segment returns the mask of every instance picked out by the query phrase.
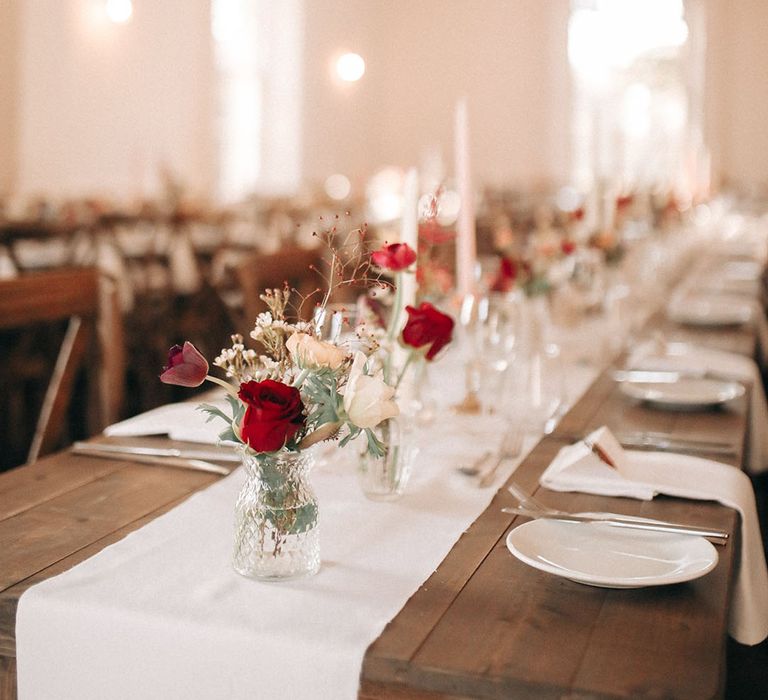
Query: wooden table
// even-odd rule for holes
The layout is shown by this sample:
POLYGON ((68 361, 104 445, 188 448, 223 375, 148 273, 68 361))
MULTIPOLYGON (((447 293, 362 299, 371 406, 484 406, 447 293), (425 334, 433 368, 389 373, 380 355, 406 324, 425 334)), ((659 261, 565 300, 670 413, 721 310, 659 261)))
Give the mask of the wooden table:
MULTIPOLYGON (((653 589, 618 591, 584 586, 531 569, 509 555, 503 542, 508 529, 520 520, 499 511, 513 499, 502 489, 488 508, 457 543, 441 566, 417 591, 366 654, 361 674, 361 698, 516 697, 717 697, 723 692, 726 626, 739 531, 736 513, 717 504, 658 498, 651 502, 543 492, 541 498, 551 505, 580 510, 604 509, 722 528, 733 534, 732 542, 719 549, 720 564, 704 578, 684 584, 653 589)), ((15 617, 18 598, 31 585, 70 568, 164 512, 219 478, 210 474, 77 456, 64 452, 0 476, 0 698, 15 697, 15 617)), ((746 424, 746 400, 726 410, 695 415, 662 413, 631 404, 617 395, 614 383, 604 374, 564 419, 555 434, 542 440, 513 476, 522 486, 535 492, 540 474, 566 440, 604 422, 616 429, 662 429, 688 436, 732 438, 739 448, 730 461, 737 469, 742 463, 746 424)), ((713 341, 736 342, 728 331, 709 332, 713 341)), ((751 335, 738 341, 755 343, 751 335)))

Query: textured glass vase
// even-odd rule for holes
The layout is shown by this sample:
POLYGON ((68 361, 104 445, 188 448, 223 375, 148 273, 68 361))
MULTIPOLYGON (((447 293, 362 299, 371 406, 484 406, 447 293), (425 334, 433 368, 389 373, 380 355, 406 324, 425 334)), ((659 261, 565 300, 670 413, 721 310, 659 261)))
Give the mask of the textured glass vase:
POLYGON ((317 501, 308 480, 308 474, 314 462, 313 451, 283 452, 271 455, 263 454, 255 455, 243 450, 242 459, 246 474, 246 481, 239 495, 235 510, 236 520, 233 565, 237 572, 251 578, 274 581, 310 576, 318 571, 320 563, 317 501))
POLYGON ((392 418, 383 422, 373 430, 384 447, 384 456, 375 458, 365 451, 359 458, 358 473, 363 492, 370 500, 391 501, 401 497, 409 480, 413 460, 417 452, 416 448, 408 444, 407 433, 403 431, 399 421, 392 418))

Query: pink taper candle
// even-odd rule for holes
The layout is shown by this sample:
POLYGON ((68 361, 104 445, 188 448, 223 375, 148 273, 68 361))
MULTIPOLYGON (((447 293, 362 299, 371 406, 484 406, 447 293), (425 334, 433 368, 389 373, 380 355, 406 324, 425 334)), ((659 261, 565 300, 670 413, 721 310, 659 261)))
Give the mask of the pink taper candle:
POLYGON ((461 204, 457 225, 456 260, 457 290, 461 298, 473 292, 475 287, 476 243, 474 192, 472 184, 469 139, 467 104, 466 97, 457 102, 455 122, 455 172, 461 204))

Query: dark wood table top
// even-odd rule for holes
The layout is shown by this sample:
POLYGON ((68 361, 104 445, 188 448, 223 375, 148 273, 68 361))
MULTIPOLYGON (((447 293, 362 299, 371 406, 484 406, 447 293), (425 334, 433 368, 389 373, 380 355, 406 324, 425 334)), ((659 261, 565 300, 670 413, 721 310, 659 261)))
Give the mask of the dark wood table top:
MULTIPOLYGON (((502 488, 489 507, 465 533, 435 573, 417 591, 366 654, 361 674, 360 696, 364 698, 403 697, 714 697, 722 692, 727 617, 738 539, 738 519, 734 511, 714 503, 658 498, 650 502, 541 491, 540 495, 551 505, 579 510, 610 510, 722 528, 734 534, 731 543, 719 549, 720 564, 704 578, 684 584, 651 589, 617 591, 584 586, 529 568, 509 555, 504 544, 505 534, 520 520, 499 511, 513 500, 502 488)), ((20 595, 33 584, 71 568, 220 478, 206 473, 85 457, 63 452, 0 476, 0 697, 14 697, 15 611, 20 595)), ((605 422, 613 429, 662 429, 683 435, 732 438, 738 450, 729 461, 737 468, 742 464, 746 424, 746 399, 717 412, 695 414, 659 412, 624 400, 609 377, 603 374, 562 422, 556 433, 542 440, 514 474, 515 481, 534 492, 541 472, 567 440, 605 422)), ((724 340, 734 330, 708 331, 710 338, 724 340)))

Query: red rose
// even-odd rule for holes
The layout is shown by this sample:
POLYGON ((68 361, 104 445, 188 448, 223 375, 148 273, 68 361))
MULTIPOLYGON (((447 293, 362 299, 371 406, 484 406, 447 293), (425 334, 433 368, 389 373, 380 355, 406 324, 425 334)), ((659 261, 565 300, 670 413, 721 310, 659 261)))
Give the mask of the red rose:
POLYGON ((401 340, 404 344, 414 348, 426 350, 426 360, 433 360, 439 351, 452 340, 452 334, 454 322, 451 317, 437 310, 434 306, 427 302, 423 302, 418 308, 407 306, 408 320, 401 334, 401 340))
POLYGON ((580 207, 572 211, 571 211, 569 215, 571 220, 578 221, 582 221, 585 215, 585 211, 583 207, 580 207))
POLYGON ((574 242, 566 239, 561 242, 561 250, 564 255, 571 255, 575 251, 576 247, 574 242))
POLYGON ((241 439, 257 452, 273 452, 283 447, 287 441, 295 435, 304 424, 304 406, 298 389, 273 380, 265 380, 261 382, 251 381, 241 384, 238 395, 247 407, 240 428, 241 439))
POLYGON ((513 287, 518 274, 518 265, 512 260, 506 257, 501 259, 499 269, 494 279, 491 284, 491 291, 504 293, 510 291, 513 287))
POLYGON ((188 340, 183 346, 175 345, 169 350, 167 365, 160 376, 161 382, 188 387, 196 387, 202 384, 208 373, 209 365, 201 354, 188 340))
POLYGON ((379 250, 372 253, 371 258, 372 262, 379 267, 390 270, 395 272, 404 270, 416 261, 416 252, 404 243, 396 243, 394 244, 386 245, 379 250))

